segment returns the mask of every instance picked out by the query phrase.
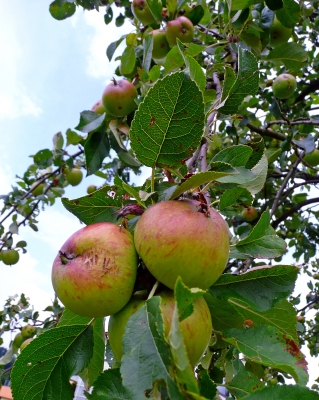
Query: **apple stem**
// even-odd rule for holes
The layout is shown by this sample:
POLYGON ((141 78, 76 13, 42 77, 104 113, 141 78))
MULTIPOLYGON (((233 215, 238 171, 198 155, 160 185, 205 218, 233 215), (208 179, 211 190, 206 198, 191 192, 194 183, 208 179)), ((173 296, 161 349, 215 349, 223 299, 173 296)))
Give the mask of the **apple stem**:
POLYGON ((115 87, 116 85, 117 87, 118 83, 114 77, 112 77, 112 80, 115 87))
POLYGON ((153 297, 156 290, 159 284, 159 283, 158 279, 153 286, 151 292, 150 292, 148 297, 147 300, 151 299, 153 297))

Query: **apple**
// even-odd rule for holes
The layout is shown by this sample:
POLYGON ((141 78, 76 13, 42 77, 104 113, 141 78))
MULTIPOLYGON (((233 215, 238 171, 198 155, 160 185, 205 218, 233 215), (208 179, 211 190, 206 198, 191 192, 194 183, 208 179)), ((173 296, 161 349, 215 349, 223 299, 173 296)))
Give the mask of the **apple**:
POLYGON ((73 234, 62 246, 54 261, 52 269, 52 281, 55 292, 62 303, 73 312, 79 315, 90 317, 103 317, 116 313, 125 306, 131 297, 136 277, 138 260, 131 233, 122 227, 110 222, 101 222, 84 227, 73 234))
POLYGON ((92 107, 91 110, 92 111, 98 114, 102 114, 101 115, 105 113, 105 110, 102 103, 102 100, 97 101, 92 107))
POLYGON ((148 25, 154 23, 155 19, 146 1, 144 0, 133 0, 131 7, 131 10, 135 18, 144 25, 148 25))
POLYGON ((137 106, 135 100, 138 95, 137 91, 134 85, 130 82, 124 79, 116 81, 114 78, 111 83, 106 86, 102 95, 102 102, 105 109, 108 113, 115 117, 122 117, 127 115, 134 111, 137 106))
POLYGON ((273 92, 276 97, 280 99, 285 99, 291 96, 295 90, 297 86, 296 80, 294 76, 290 74, 285 73, 280 75, 273 81, 273 82, 272 86, 273 92))
POLYGON ((66 175, 66 179, 69 184, 73 186, 75 186, 79 185, 83 178, 83 174, 81 170, 78 168, 74 168, 70 170, 67 170, 66 175))
POLYGON ((7 250, 2 250, 1 253, 1 258, 4 264, 7 265, 12 265, 16 264, 19 260, 19 252, 13 249, 9 249, 7 250))
POLYGON ((43 192, 45 185, 42 183, 38 184, 38 182, 33 182, 30 188, 32 191, 32 195, 35 196, 35 197, 43 194, 43 192))
POLYGON ((169 44, 172 48, 176 43, 177 37, 181 42, 186 43, 191 42, 194 36, 194 27, 191 21, 187 17, 181 16, 173 20, 168 22, 166 29, 166 37, 169 44))
POLYGON ((96 191, 97 189, 98 188, 94 185, 89 185, 87 189, 87 193, 90 194, 96 191))
POLYGON ((24 325, 26 326, 22 327, 21 333, 24 339, 32 338, 36 333, 36 327, 31 325, 24 325))
MULTIPOLYGON (((181 322, 180 326, 186 349, 191 365, 195 366, 198 362, 206 349, 212 334, 212 323, 210 311, 205 300, 202 296, 194 301, 194 312, 188 317, 181 322)), ((141 307, 145 304, 145 300, 133 296, 129 303, 121 310, 117 313, 111 316, 109 320, 108 330, 109 342, 112 350, 117 361, 121 361, 122 355, 122 339, 128 319, 141 307)), ((172 321, 173 313, 175 305, 174 294, 171 290, 165 290, 158 295, 161 297, 161 308, 164 325, 164 334, 167 339, 168 337, 172 321)))
POLYGON ((277 18, 275 18, 269 30, 269 45, 273 47, 275 47, 280 44, 288 41, 292 34, 292 30, 293 29, 284 27, 277 18))
POLYGON ((27 339, 22 343, 20 347, 20 351, 22 351, 33 339, 34 338, 29 338, 27 339))
POLYGON ((12 343, 12 347, 14 352, 17 352, 17 349, 19 349, 24 341, 26 339, 22 336, 21 332, 20 332, 15 335, 15 336, 12 343))
POLYGON ((256 208, 251 206, 250 207, 244 208, 241 213, 241 216, 245 222, 251 222, 258 218, 258 212, 256 208))
POLYGON ((158 29, 151 31, 149 34, 153 36, 153 44, 152 57, 155 59, 161 59, 165 57, 170 50, 170 47, 168 42, 166 38, 166 34, 165 30, 158 29))
POLYGON ((314 167, 319 165, 319 149, 316 149, 311 152, 312 153, 308 153, 304 156, 303 160, 309 164, 310 165, 314 167))
POLYGON ((155 278, 172 290, 179 275, 186 286, 205 289, 211 286, 221 275, 226 265, 229 254, 229 228, 219 213, 212 209, 206 214, 199 211, 200 202, 171 200, 154 204, 144 212, 137 223, 134 235, 136 249, 148 269, 155 278))

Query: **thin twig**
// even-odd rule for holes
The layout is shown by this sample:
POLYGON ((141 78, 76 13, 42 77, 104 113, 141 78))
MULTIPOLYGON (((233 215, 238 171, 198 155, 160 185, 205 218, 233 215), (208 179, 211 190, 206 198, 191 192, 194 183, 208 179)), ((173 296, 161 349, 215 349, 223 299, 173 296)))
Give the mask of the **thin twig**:
POLYGON ((262 136, 264 136, 274 138, 282 141, 286 140, 286 136, 285 135, 278 132, 276 132, 270 129, 266 129, 257 127, 250 123, 247 123, 246 125, 250 130, 259 134, 262 136))

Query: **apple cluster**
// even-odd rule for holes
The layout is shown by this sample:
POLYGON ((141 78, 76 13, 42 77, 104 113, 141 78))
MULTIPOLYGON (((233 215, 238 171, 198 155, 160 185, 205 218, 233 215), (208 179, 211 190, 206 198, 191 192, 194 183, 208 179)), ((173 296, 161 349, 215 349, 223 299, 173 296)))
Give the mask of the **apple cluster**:
MULTIPOLYGON (((189 200, 171 200, 154 204, 141 215, 135 227, 134 236, 125 228, 109 222, 101 222, 86 226, 73 234, 64 244, 55 258, 52 269, 52 281, 55 292, 63 304, 75 314, 90 317, 102 317, 110 315, 109 330, 110 344, 117 360, 121 361, 122 351, 122 339, 127 319, 144 304, 148 293, 144 292, 141 297, 134 293, 138 265, 142 263, 161 284, 157 294, 161 297, 161 305, 166 337, 169 332, 175 303, 173 290, 178 276, 190 289, 195 287, 206 289, 216 282, 225 268, 229 254, 229 232, 227 224, 218 212, 212 209, 202 207, 200 202, 189 200)), ((194 313, 181 323, 181 329, 191 364, 195 365, 202 355, 208 344, 211 335, 212 325, 210 313, 204 298, 194 301, 194 313)))

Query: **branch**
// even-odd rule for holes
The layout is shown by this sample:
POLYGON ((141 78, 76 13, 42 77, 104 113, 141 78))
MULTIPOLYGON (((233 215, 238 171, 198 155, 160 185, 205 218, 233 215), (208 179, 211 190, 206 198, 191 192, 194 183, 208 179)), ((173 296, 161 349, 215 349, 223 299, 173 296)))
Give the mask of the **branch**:
POLYGON ((270 126, 275 124, 279 125, 281 124, 298 125, 319 125, 319 121, 308 119, 304 120, 297 121, 299 120, 292 121, 288 121, 282 120, 271 121, 267 123, 267 126, 270 126))
POLYGON ((310 82, 307 86, 297 97, 295 101, 295 103, 299 102, 304 100, 305 97, 311 93, 317 91, 315 90, 319 90, 319 79, 314 79, 314 80, 310 82))
POLYGON ((255 126, 250 123, 247 123, 246 125, 250 130, 259 134, 262 136, 265 136, 277 139, 283 141, 287 140, 285 135, 278 132, 272 131, 274 130, 261 128, 255 126))

